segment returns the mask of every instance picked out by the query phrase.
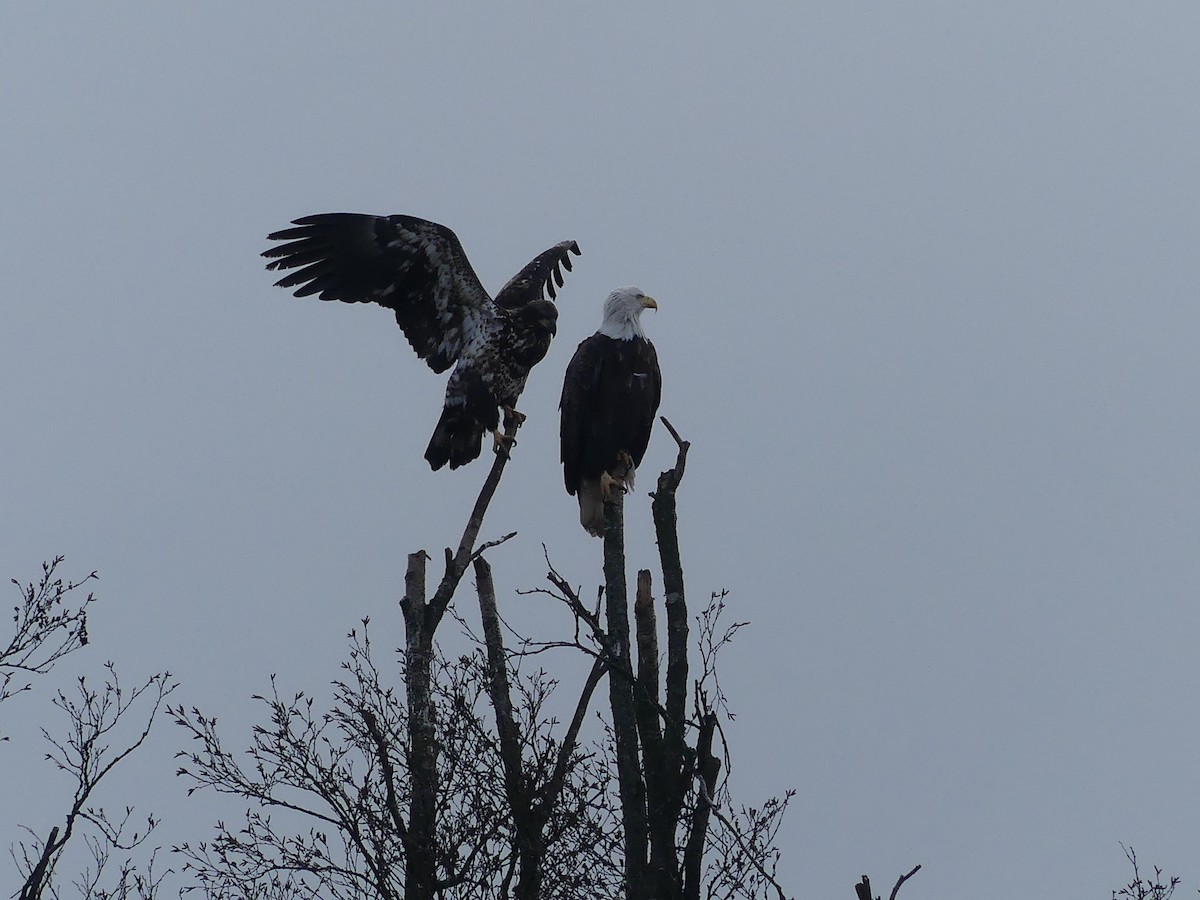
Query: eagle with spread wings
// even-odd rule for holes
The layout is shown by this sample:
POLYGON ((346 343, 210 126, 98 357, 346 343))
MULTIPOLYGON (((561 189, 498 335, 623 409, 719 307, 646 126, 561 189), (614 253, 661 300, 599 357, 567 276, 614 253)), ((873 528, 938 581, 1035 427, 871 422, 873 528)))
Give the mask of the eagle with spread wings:
POLYGON ((310 296, 349 303, 374 302, 393 311, 398 325, 419 357, 437 374, 454 366, 447 385, 443 410, 424 456, 435 471, 448 464, 452 470, 479 457, 484 432, 491 432, 497 450, 509 448, 515 428, 525 418, 514 408, 533 366, 544 358, 557 328, 556 288, 563 285, 562 269, 572 270, 571 255, 581 254, 576 241, 562 241, 535 257, 492 298, 483 287, 454 232, 446 226, 407 215, 378 216, 354 213, 326 213, 295 219, 292 227, 269 234, 267 239, 283 242, 265 251, 269 270, 288 271, 275 285, 293 290, 296 297, 310 296), (501 410, 504 414, 505 432, 499 432, 501 410))

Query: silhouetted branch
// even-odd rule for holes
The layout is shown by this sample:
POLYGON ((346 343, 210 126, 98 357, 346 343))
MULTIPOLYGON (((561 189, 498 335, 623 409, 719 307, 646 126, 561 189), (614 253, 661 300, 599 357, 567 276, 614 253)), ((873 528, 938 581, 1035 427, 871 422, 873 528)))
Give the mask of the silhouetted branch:
POLYGON ((42 564, 42 575, 37 583, 30 582, 23 585, 15 579, 11 581, 21 591, 21 602, 13 609, 15 630, 8 643, 0 648, 0 702, 30 689, 30 682, 14 687, 13 683, 18 674, 39 675, 48 673, 59 659, 88 643, 87 622, 87 608, 96 600, 90 592, 76 607, 69 595, 98 576, 93 571, 78 582, 64 581, 56 572, 65 557, 59 556, 42 564))
MULTIPOLYGON (((124 689, 112 663, 104 665, 108 673, 103 686, 98 690, 89 687, 85 678, 78 678, 76 696, 59 691, 53 703, 68 716, 70 730, 67 738, 61 740, 43 732, 53 748, 46 756, 60 770, 69 774, 75 781, 74 797, 62 825, 53 827, 44 841, 37 841, 31 846, 19 844, 19 861, 24 869, 25 881, 19 893, 20 900, 38 900, 52 888, 55 867, 77 828, 86 823, 95 827, 102 842, 108 842, 123 850, 131 849, 144 839, 144 833, 125 840, 122 836, 130 810, 121 823, 112 824, 102 808, 88 806, 93 793, 110 772, 145 743, 164 700, 176 688, 169 673, 159 673, 130 691, 124 689), (148 696, 149 711, 144 714, 144 725, 130 737, 113 744, 132 710, 144 696, 148 696)), ((148 819, 148 831, 155 825, 153 817, 148 819)))
POLYGON ((403 698, 382 685, 365 646, 356 645, 348 668, 358 683, 339 687, 332 710, 319 714, 301 693, 289 704, 274 697, 272 727, 256 728, 251 767, 242 768, 215 740, 215 723, 197 715, 191 726, 206 747, 186 773, 202 785, 256 799, 264 806, 236 830, 221 825, 213 845, 181 848, 214 897, 357 897, 456 900, 576 900, 694 900, 704 896, 746 900, 784 892, 775 879, 777 830, 789 797, 726 813, 730 751, 721 724, 730 715, 716 675, 715 656, 740 626, 717 629, 725 594, 714 595, 696 630, 701 662, 689 661, 689 630, 675 496, 684 474, 689 446, 663 418, 679 449, 675 465, 659 477, 652 506, 665 592, 665 678, 650 572, 640 571, 631 627, 624 541, 624 497, 605 503, 604 580, 593 607, 547 560, 549 587, 527 592, 548 594, 570 610, 575 635, 559 640, 530 640, 514 632, 500 615, 492 570, 484 554, 514 535, 475 545, 507 458, 498 454, 476 500, 456 551, 445 549, 445 570, 430 596, 425 551, 408 555, 404 591, 403 698), (482 626, 477 650, 449 664, 438 652, 433 636, 468 566, 474 565, 482 626), (547 710, 555 680, 531 660, 555 648, 579 649, 592 659, 565 733, 547 710), (592 696, 607 672, 611 723, 607 741, 582 749, 578 743, 592 696), (267 806, 296 811, 316 822, 307 834, 290 835, 273 824, 267 806), (340 836, 345 847, 331 849, 329 835, 340 836))
MULTIPOLYGON (((484 517, 497 488, 509 457, 508 452, 496 452, 492 466, 473 507, 456 552, 451 556, 448 548, 446 552, 447 559, 446 570, 429 604, 426 614, 428 618, 427 629, 432 634, 450 602, 475 552, 475 542, 481 529, 484 517)), ((514 438, 521 422, 516 418, 509 427, 509 432, 514 438)), ((500 540, 507 540, 511 535, 500 540)))
MULTIPOLYGON (((860 882, 855 885, 856 894, 857 900, 879 900, 872 897, 872 890, 868 876, 863 875, 860 882)), ((900 888, 905 882, 916 874, 921 869, 921 865, 919 864, 911 870, 898 878, 889 896, 889 900, 896 900, 900 888)))
POLYGON ((1164 882, 1162 869, 1155 865, 1153 878, 1142 876, 1136 853, 1132 847, 1128 847, 1122 843, 1120 845, 1133 870, 1133 879, 1121 889, 1112 892, 1112 900, 1171 900, 1180 882, 1179 877, 1171 876, 1164 882))
POLYGON ((557 752, 554 770, 538 803, 545 805, 560 794, 570 769, 570 765, 578 743, 578 738, 593 694, 601 679, 607 670, 605 662, 601 658, 596 658, 581 690, 572 719, 557 752))
POLYGON ((663 416, 661 420, 679 447, 673 468, 660 473, 652 499, 652 515, 663 575, 664 602, 667 621, 667 663, 662 772, 664 802, 676 818, 681 813, 692 775, 692 759, 685 738, 689 669, 689 623, 678 530, 676 495, 684 474, 689 443, 683 440, 668 420, 663 416))
POLYGON ((660 717, 659 690, 659 661, 657 625, 652 594, 651 573, 647 570, 639 570, 634 608, 638 653, 635 695, 638 730, 641 742, 646 791, 650 854, 649 867, 655 897, 669 898, 679 896, 680 874, 675 845, 675 834, 679 811, 672 803, 672 785, 668 759, 664 747, 660 717))
MULTIPOLYGON (((408 813, 409 833, 405 897, 409 900, 428 900, 433 897, 437 882, 436 828, 438 784, 438 750, 435 713, 432 696, 433 634, 457 582, 449 585, 445 602, 438 610, 437 601, 427 603, 425 597, 425 563, 428 555, 422 551, 409 554, 405 581, 406 589, 401 604, 405 625, 405 682, 408 710, 407 726, 408 772, 411 781, 408 813)), ((452 570, 448 570, 442 584, 447 585, 452 570)), ((497 456, 497 465, 501 465, 501 457, 497 456)))
POLYGON ((699 900, 701 889, 701 868, 710 815, 715 804, 713 800, 721 762, 712 754, 712 745, 717 723, 715 714, 708 712, 701 718, 696 748, 697 772, 700 782, 698 790, 700 797, 688 826, 683 859, 684 895, 685 900, 699 900))
POLYGON ((628 604, 625 569, 623 514, 623 496, 617 493, 615 499, 604 503, 605 529, 603 538, 607 648, 610 658, 609 693, 619 790, 625 838, 625 865, 627 888, 630 900, 643 900, 650 896, 647 872, 648 829, 645 788, 638 745, 637 722, 632 678, 613 677, 620 671, 632 675, 628 604))
MULTIPOLYGON (((553 756, 553 765, 548 772, 544 764, 528 765, 522 749, 528 742, 514 715, 508 667, 508 655, 505 649, 490 566, 484 558, 476 556, 474 564, 488 663, 488 679, 504 771, 505 791, 514 828, 519 876, 514 895, 519 900, 536 900, 541 892, 545 859, 549 848, 545 827, 559 803, 576 753, 577 740, 592 695, 605 669, 603 661, 597 657, 583 687, 567 732, 553 756)), ((526 701, 526 709, 537 710, 540 700, 526 701)))
MULTIPOLYGON (((201 745, 179 772, 196 784, 256 801, 239 826, 218 825, 216 838, 210 842, 179 847, 193 876, 212 897, 402 897, 405 893, 413 830, 403 814, 414 787, 409 750, 408 705, 375 667, 365 620, 362 634, 351 632, 351 656, 343 666, 349 677, 335 683, 335 703, 324 713, 303 692, 282 698, 276 688, 265 700, 270 710, 270 723, 255 727, 247 765, 220 745, 214 720, 197 712, 173 711, 201 745), (305 829, 291 834, 283 810, 299 814, 305 829)), ((482 690, 480 661, 472 655, 449 664, 435 656, 430 715, 439 723, 438 794, 435 804, 435 894, 462 884, 462 896, 481 897, 475 883, 491 879, 489 866, 500 865, 503 858, 490 843, 503 827, 502 804, 489 803, 498 764, 475 708, 482 690)))
POLYGON ((365 725, 375 745, 377 759, 385 789, 385 804, 393 826, 402 841, 408 843, 408 834, 399 805, 397 797, 395 768, 392 764, 388 742, 379 725, 378 718, 372 710, 364 708, 362 712, 365 725))
POLYGON ((514 810, 528 806, 522 782, 521 737, 514 718, 508 676, 508 669, 490 564, 481 556, 474 559, 474 567, 488 662, 489 693, 496 719, 496 725, 504 771, 506 791, 510 806, 514 810))
POLYGON ((900 876, 897 880, 889 896, 889 900, 896 900, 897 895, 901 886, 909 879, 915 875, 921 868, 920 863, 907 873, 900 876))
MULTIPOLYGON (((754 846, 747 840, 740 826, 722 813, 719 805, 710 796, 701 799, 707 802, 712 816, 718 820, 735 845, 738 864, 744 868, 752 868, 764 882, 774 890, 778 900, 789 900, 772 872, 762 862, 768 855, 768 849, 765 845, 773 841, 784 809, 787 803, 786 799, 774 807, 775 811, 757 815, 759 829, 752 829, 752 835, 755 839, 754 846), (765 830, 767 834, 759 834, 758 830, 765 830)), ((751 814, 758 814, 757 810, 751 810, 751 814)))
POLYGON ((516 536, 518 532, 510 532, 497 539, 492 540, 481 544, 471 557, 472 560, 478 559, 484 552, 497 546, 501 545, 516 536))

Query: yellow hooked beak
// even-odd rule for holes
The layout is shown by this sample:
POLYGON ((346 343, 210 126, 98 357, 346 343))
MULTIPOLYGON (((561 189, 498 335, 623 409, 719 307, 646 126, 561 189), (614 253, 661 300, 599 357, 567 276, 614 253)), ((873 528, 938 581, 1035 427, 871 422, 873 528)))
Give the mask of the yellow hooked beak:
POLYGON ((658 305, 655 299, 651 297, 643 295, 640 299, 641 304, 643 308, 658 310, 658 305))

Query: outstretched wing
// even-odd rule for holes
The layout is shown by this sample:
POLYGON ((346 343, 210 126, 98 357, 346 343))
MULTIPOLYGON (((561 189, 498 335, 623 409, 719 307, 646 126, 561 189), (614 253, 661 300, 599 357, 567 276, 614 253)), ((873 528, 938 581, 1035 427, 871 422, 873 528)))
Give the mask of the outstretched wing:
POLYGON ((266 268, 277 271, 294 270, 276 282, 277 287, 293 288, 297 298, 316 294, 321 300, 336 300, 348 303, 373 302, 393 310, 397 321, 415 351, 436 372, 443 372, 458 359, 473 333, 496 315, 495 305, 480 282, 453 230, 439 224, 407 215, 376 216, 352 213, 328 213, 294 219, 294 227, 271 233, 267 239, 285 242, 261 254, 272 260, 266 268))
POLYGON ((498 305, 507 309, 515 309, 535 300, 542 299, 544 289, 551 299, 556 298, 556 288, 564 284, 563 270, 572 271, 571 254, 582 255, 576 241, 562 241, 534 258, 497 293, 495 300, 498 305))

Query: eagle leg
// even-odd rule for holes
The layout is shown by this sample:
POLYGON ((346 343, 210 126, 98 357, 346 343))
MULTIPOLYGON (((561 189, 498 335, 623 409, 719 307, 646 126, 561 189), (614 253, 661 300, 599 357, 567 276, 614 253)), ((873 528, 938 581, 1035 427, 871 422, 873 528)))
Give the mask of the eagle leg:
POLYGON ((527 418, 526 415, 516 410, 515 407, 503 404, 501 408, 504 414, 504 429, 505 433, 511 435, 515 434, 516 430, 523 425, 527 418))
POLYGON ((503 433, 495 429, 489 429, 493 437, 493 449, 495 453, 508 456, 512 448, 516 443, 515 435, 503 433))
POLYGON ((604 502, 614 502, 617 498, 617 494, 624 494, 626 490, 623 478, 613 476, 607 471, 602 471, 600 477, 601 494, 604 502))

